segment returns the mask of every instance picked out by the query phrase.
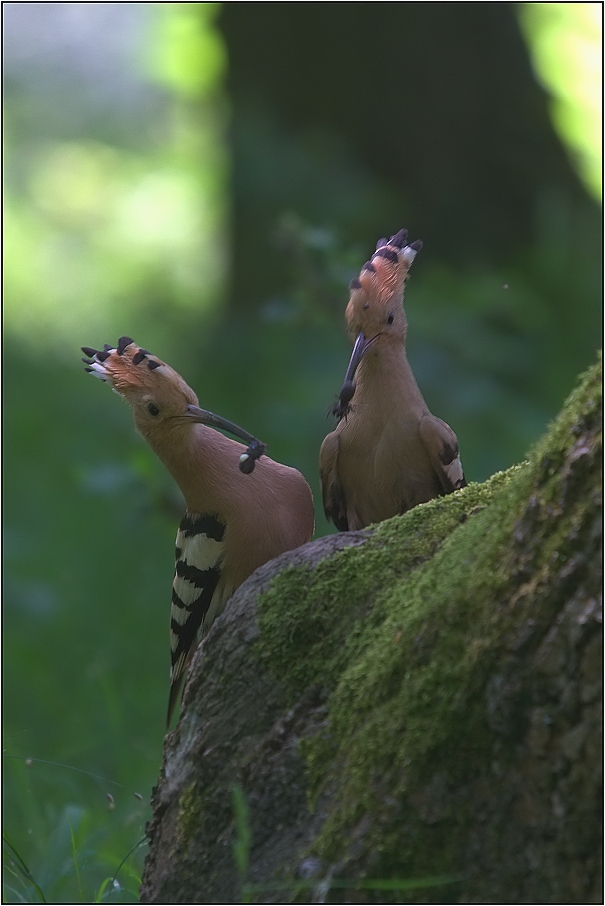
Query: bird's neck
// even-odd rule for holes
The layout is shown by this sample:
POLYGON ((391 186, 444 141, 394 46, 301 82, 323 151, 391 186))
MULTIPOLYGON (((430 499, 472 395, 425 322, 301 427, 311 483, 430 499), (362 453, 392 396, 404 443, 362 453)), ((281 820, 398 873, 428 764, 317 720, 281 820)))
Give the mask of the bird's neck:
POLYGON ((355 402, 360 403, 367 403, 373 406, 388 406, 396 399, 397 405, 412 410, 425 410, 426 406, 408 361, 404 343, 387 340, 383 342, 379 341, 366 353, 359 366, 356 377, 355 402))
POLYGON ((211 428, 198 424, 189 424, 176 429, 160 439, 146 437, 148 443, 170 472, 180 488, 189 511, 198 513, 213 512, 219 513, 224 507, 229 481, 236 484, 242 477, 239 468, 239 457, 244 451, 244 446, 226 437, 211 428))

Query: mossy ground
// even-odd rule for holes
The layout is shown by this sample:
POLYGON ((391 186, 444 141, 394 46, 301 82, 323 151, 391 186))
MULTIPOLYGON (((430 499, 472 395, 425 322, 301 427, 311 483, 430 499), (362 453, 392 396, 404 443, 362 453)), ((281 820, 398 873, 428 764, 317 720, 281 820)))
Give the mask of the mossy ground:
MULTIPOLYGON (((583 509, 592 506, 589 493, 578 506, 567 507, 569 462, 586 454, 586 424, 592 425, 592 446, 601 392, 600 363, 588 371, 554 423, 523 464, 444 498, 434 500, 376 527, 362 546, 344 549, 312 569, 289 568, 280 574, 259 601, 259 654, 279 682, 290 691, 292 701, 313 684, 326 690, 328 715, 323 733, 301 742, 309 772, 309 790, 312 801, 328 789, 337 789, 313 850, 328 862, 345 859, 364 815, 374 816, 363 847, 377 847, 379 871, 448 871, 452 824, 445 825, 440 856, 425 857, 422 832, 409 852, 400 852, 396 816, 406 789, 447 765, 448 777, 480 769, 490 731, 486 720, 485 687, 496 663, 502 660, 519 629, 531 616, 532 626, 548 625, 558 602, 548 591, 553 567, 582 544, 583 509)), ((462 808, 454 821, 460 826, 466 820, 462 808)))

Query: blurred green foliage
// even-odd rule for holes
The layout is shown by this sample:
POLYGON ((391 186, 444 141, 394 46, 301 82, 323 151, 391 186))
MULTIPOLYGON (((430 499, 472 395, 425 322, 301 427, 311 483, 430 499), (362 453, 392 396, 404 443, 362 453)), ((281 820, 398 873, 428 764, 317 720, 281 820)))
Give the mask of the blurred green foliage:
POLYGON ((570 150, 577 168, 589 191, 600 201, 602 194, 602 83, 602 10, 599 3, 522 3, 519 8, 520 25, 526 34, 537 74, 552 94, 551 108, 553 123, 570 150))
MULTIPOLYGON (((520 459, 551 418, 600 343, 600 211, 583 188, 547 117, 548 99, 536 81, 511 4, 50 4, 5 6, 4 680, 5 826, 12 845, 47 898, 55 902, 134 902, 145 848, 133 853, 112 883, 121 861, 143 836, 150 791, 159 770, 168 687, 168 616, 175 532, 182 506, 178 489, 134 431, 129 408, 81 371, 79 346, 98 346, 127 334, 177 368, 198 392, 201 404, 241 424, 267 442, 272 456, 302 470, 314 490, 318 535, 326 532, 317 477, 317 452, 331 424, 324 416, 342 382, 350 347, 342 325, 348 285, 380 237, 404 226, 425 242, 408 284, 409 356, 428 403, 458 434, 467 478, 478 481, 520 459)), ((5 902, 40 900, 8 847, 5 902)))

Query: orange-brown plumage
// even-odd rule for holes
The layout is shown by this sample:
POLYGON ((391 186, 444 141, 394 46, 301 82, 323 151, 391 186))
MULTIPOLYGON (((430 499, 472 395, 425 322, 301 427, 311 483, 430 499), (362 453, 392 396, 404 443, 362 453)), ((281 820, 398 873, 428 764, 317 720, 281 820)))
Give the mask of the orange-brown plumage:
MULTIPOLYGON (((179 688, 196 646, 238 586, 258 567, 273 558, 310 540, 315 525, 311 492, 301 473, 262 455, 250 474, 243 474, 239 463, 247 448, 208 426, 207 413, 199 408, 196 394, 173 369, 124 337, 116 347, 98 351, 86 348, 88 370, 109 384, 128 401, 133 411, 136 427, 176 480, 185 498, 187 510, 178 533, 171 627, 173 663, 169 718, 176 701, 179 688)), ((210 425, 223 422, 213 416, 210 425)))
POLYGON ((459 457, 456 436, 448 425, 430 413, 417 385, 406 356, 407 321, 403 304, 404 287, 408 272, 421 243, 406 245, 407 231, 400 231, 388 241, 380 240, 374 255, 351 285, 351 292, 345 315, 349 332, 355 345, 339 401, 334 411, 340 420, 335 430, 324 439, 320 453, 320 472, 325 513, 340 530, 353 530, 407 511, 416 505, 465 485, 465 481, 459 457))

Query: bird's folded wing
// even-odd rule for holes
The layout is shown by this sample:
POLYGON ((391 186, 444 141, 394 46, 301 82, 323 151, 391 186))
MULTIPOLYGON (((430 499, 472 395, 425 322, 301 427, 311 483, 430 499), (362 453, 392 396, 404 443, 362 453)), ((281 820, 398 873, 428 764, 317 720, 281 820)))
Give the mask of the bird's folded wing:
POLYGON ((212 515, 200 515, 187 512, 181 522, 176 538, 175 567, 170 618, 171 660, 171 685, 168 715, 169 724, 187 668, 202 636, 206 634, 218 609, 218 586, 221 575, 221 565, 224 545, 223 541, 225 526, 212 515))
POLYGON ((434 470, 441 486, 443 495, 466 486, 466 482, 460 458, 457 438, 451 428, 444 422, 435 416, 429 414, 422 417, 419 424, 419 433, 434 470))
POLYGON ((346 503, 338 477, 337 467, 340 444, 340 440, 337 432, 332 432, 325 437, 320 450, 319 467, 324 511, 328 519, 332 521, 339 531, 348 531, 348 525, 346 503))

